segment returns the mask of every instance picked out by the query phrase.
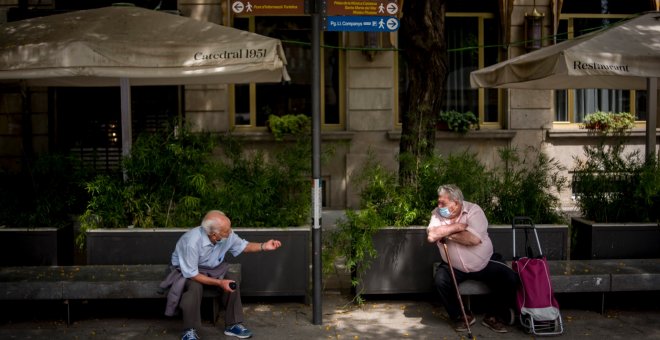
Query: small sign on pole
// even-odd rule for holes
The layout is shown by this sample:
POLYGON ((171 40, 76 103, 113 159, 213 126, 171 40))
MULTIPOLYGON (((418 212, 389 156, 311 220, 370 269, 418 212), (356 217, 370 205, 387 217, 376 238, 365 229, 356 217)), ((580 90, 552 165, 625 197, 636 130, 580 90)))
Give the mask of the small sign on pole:
POLYGON ((394 32, 399 29, 400 23, 397 17, 399 13, 399 6, 396 0, 364 1, 323 0, 323 29, 327 31, 379 32, 394 32))
POLYGON ((332 0, 323 1, 325 5, 324 10, 326 16, 339 16, 346 15, 369 16, 395 16, 399 13, 399 8, 396 0, 374 1, 354 1, 332 0))
POLYGON ((267 16, 290 15, 304 15, 305 11, 304 0, 232 0, 231 5, 231 10, 234 16, 267 16))
POLYGON ((328 17, 324 17, 323 24, 324 30, 329 31, 344 31, 367 32, 393 32, 398 30, 399 26, 399 20, 394 17, 364 16, 330 16, 328 17))

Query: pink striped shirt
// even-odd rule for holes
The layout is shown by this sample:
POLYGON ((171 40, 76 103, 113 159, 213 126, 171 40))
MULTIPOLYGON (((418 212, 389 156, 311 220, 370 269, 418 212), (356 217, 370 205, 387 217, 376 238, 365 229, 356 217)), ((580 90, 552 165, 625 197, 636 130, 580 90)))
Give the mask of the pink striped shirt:
MULTIPOLYGON (((466 230, 478 237, 481 241, 480 245, 472 246, 466 246, 450 240, 447 241, 447 245, 452 264, 454 268, 463 272, 474 272, 482 270, 488 263, 493 253, 493 246, 487 232, 488 222, 483 210, 476 204, 464 201, 461 214, 455 219, 451 219, 440 216, 437 208, 433 210, 430 222, 428 228, 441 228, 444 226, 456 223, 463 223, 467 224, 466 230)), ((448 262, 442 245, 438 240, 437 245, 444 261, 448 262)))

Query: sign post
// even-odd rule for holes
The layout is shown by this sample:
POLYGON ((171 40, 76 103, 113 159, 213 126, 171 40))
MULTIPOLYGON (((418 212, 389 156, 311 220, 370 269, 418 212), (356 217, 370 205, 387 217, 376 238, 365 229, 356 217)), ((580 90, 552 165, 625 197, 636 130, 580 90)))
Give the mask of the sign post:
POLYGON ((384 32, 393 32, 398 30, 400 24, 397 17, 399 10, 396 0, 364 1, 318 0, 231 0, 229 5, 233 16, 277 15, 302 15, 307 14, 311 15, 312 32, 311 41, 312 63, 311 81, 312 117, 312 267, 313 294, 312 298, 313 316, 313 324, 322 325, 322 277, 321 244, 322 188, 320 160, 321 134, 321 58, 320 51, 321 29, 329 31, 384 32))
POLYGON ((398 12, 398 6, 396 0, 378 1, 309 0, 307 12, 311 15, 312 31, 311 43, 312 57, 311 87, 312 109, 312 246, 313 297, 312 301, 313 309, 313 324, 322 325, 322 298, 321 294, 322 284, 321 238, 322 234, 321 223, 322 209, 321 204, 322 190, 320 158, 321 134, 321 59, 320 51, 321 26, 328 31, 392 32, 399 29, 399 21, 395 16, 398 12), (320 17, 323 12, 323 23, 320 17))
POLYGON ((322 192, 320 151, 321 143, 321 64, 320 46, 321 34, 320 0, 312 0, 313 6, 314 7, 311 11, 312 37, 312 73, 311 77, 312 89, 312 177, 312 202, 313 208, 312 243, 313 295, 313 325, 322 325, 322 263, 321 256, 322 242, 321 215, 322 209, 321 202, 322 192))

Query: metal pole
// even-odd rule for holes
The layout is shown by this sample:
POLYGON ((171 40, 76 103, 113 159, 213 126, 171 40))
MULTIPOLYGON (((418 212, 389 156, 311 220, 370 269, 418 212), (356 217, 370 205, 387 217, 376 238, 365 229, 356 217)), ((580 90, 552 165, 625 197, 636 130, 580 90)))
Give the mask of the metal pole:
POLYGON ((646 143, 645 156, 647 160, 651 157, 655 156, 656 142, 656 132, 657 120, 658 106, 657 108, 658 100, 658 78, 651 77, 647 79, 647 112, 648 110, 646 125, 646 143))
MULTIPOLYGON (((132 144, 131 98, 130 83, 128 78, 120 78, 120 89, 121 111, 121 127, 122 149, 122 156, 125 157, 129 155, 131 150, 132 144)), ((127 180, 127 175, 124 171, 124 180, 127 180)))
POLYGON ((313 260, 313 325, 322 325, 322 300, 321 291, 322 287, 321 238, 322 234, 321 225, 321 199, 322 195, 321 176, 320 158, 321 136, 321 97, 320 76, 321 72, 320 55, 320 32, 321 20, 319 11, 320 5, 319 1, 315 1, 315 7, 311 15, 312 21, 312 100, 312 166, 313 186, 312 190, 313 200, 312 250, 313 260))

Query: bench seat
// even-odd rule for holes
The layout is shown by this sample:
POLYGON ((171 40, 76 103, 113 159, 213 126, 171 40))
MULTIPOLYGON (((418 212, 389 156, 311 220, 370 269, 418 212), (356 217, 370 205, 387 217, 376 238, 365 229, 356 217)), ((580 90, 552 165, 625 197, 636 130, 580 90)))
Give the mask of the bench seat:
MULTIPOLYGON (((141 299, 166 298, 167 293, 159 293, 159 285, 169 271, 169 265, 87 265, 83 266, 51 266, 15 267, 0 267, 0 300, 59 300, 63 301, 74 300, 113 299, 141 299)), ((212 287, 204 287, 204 298, 214 298, 213 317, 214 323, 219 312, 219 303, 218 299, 221 295, 220 290, 212 287)), ((241 272, 241 264, 231 264, 228 272, 227 277, 240 282, 241 272)))
MULTIPOLYGON (((660 259, 614 259, 610 260, 547 260, 551 277, 552 286, 555 293, 570 293, 591 292, 602 293, 602 299, 601 312, 604 308, 604 294, 608 292, 660 290, 660 259)), ((490 290, 484 283, 471 280, 467 280, 459 285, 459 290, 463 296, 489 294, 490 290)), ((435 273, 438 262, 433 265, 433 275, 435 273)))

